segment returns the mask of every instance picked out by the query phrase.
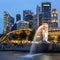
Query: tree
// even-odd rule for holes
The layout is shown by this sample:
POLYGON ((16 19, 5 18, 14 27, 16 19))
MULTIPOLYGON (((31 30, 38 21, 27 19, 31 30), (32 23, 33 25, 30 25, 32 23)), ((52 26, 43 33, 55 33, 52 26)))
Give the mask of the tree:
POLYGON ((54 40, 54 37, 51 37, 49 34, 48 39, 48 41, 50 41, 54 40))
POLYGON ((0 37, 2 37, 2 34, 0 34, 0 37))
POLYGON ((34 37, 35 34, 35 30, 32 30, 30 33, 28 40, 32 41, 34 37))
POLYGON ((19 37, 20 35, 20 39, 26 39, 26 35, 27 36, 24 30, 22 33, 20 33, 19 37))
POLYGON ((60 35, 58 35, 57 40, 59 44, 60 42, 60 35))

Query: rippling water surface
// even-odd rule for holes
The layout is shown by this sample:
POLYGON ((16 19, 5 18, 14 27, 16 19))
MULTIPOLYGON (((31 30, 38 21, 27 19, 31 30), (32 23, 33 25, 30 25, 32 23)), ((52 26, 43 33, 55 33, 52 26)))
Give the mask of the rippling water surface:
POLYGON ((60 53, 39 53, 39 54, 32 54, 30 55, 28 53, 24 53, 24 52, 23 53, 22 52, 15 52, 15 51, 0 51, 0 60, 23 60, 23 56, 22 59, 21 59, 21 56, 29 55, 29 56, 26 56, 27 59, 24 60, 60 60, 60 53), (31 56, 30 58, 29 56, 31 56), (33 57, 34 59, 32 59, 33 57), (29 58, 28 57, 29 57, 29 58))

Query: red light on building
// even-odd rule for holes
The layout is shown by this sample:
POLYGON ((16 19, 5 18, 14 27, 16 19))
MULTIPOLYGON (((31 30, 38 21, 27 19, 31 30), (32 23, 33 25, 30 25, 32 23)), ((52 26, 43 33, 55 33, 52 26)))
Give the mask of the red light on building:
POLYGON ((25 13, 24 15, 26 16, 29 15, 25 13))

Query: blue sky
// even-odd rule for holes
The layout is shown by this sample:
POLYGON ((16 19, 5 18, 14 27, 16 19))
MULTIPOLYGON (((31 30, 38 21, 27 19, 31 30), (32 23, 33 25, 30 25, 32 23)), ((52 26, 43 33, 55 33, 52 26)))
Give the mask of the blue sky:
POLYGON ((4 11, 8 11, 11 15, 12 16, 15 18, 15 16, 18 12, 19 13, 22 15, 23 14, 23 10, 32 10, 32 12, 36 13, 36 7, 37 5, 41 6, 41 3, 44 2, 51 2, 52 6, 52 8, 56 8, 58 12, 58 20, 59 24, 58 22, 59 26, 60 26, 60 0, 0 0, 0 33, 2 33, 3 29, 3 13, 4 11))

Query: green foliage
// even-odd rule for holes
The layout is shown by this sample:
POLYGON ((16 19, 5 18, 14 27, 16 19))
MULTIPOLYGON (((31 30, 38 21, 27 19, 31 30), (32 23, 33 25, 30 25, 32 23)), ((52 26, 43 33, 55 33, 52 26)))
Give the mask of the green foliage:
POLYGON ((18 35, 17 34, 13 34, 11 37, 14 39, 17 39, 18 37, 18 35))
POLYGON ((6 35, 4 35, 4 34, 0 34, 0 38, 6 35))
POLYGON ((32 30, 30 33, 28 40, 32 41, 34 37, 35 34, 35 30, 32 30))
POLYGON ((14 39, 19 39, 17 38, 21 39, 19 40, 26 39, 26 34, 23 30, 23 32, 19 34, 13 34, 12 37, 14 39))
POLYGON ((2 35, 4 34, 0 34, 0 37, 4 36, 2 35))
POLYGON ((19 35, 20 37, 20 39, 26 39, 26 35, 27 36, 25 32, 24 31, 19 35))
POLYGON ((54 40, 54 37, 51 37, 49 34, 48 39, 48 41, 50 41, 54 40))
POLYGON ((57 38, 58 43, 60 43, 60 34, 57 38))

